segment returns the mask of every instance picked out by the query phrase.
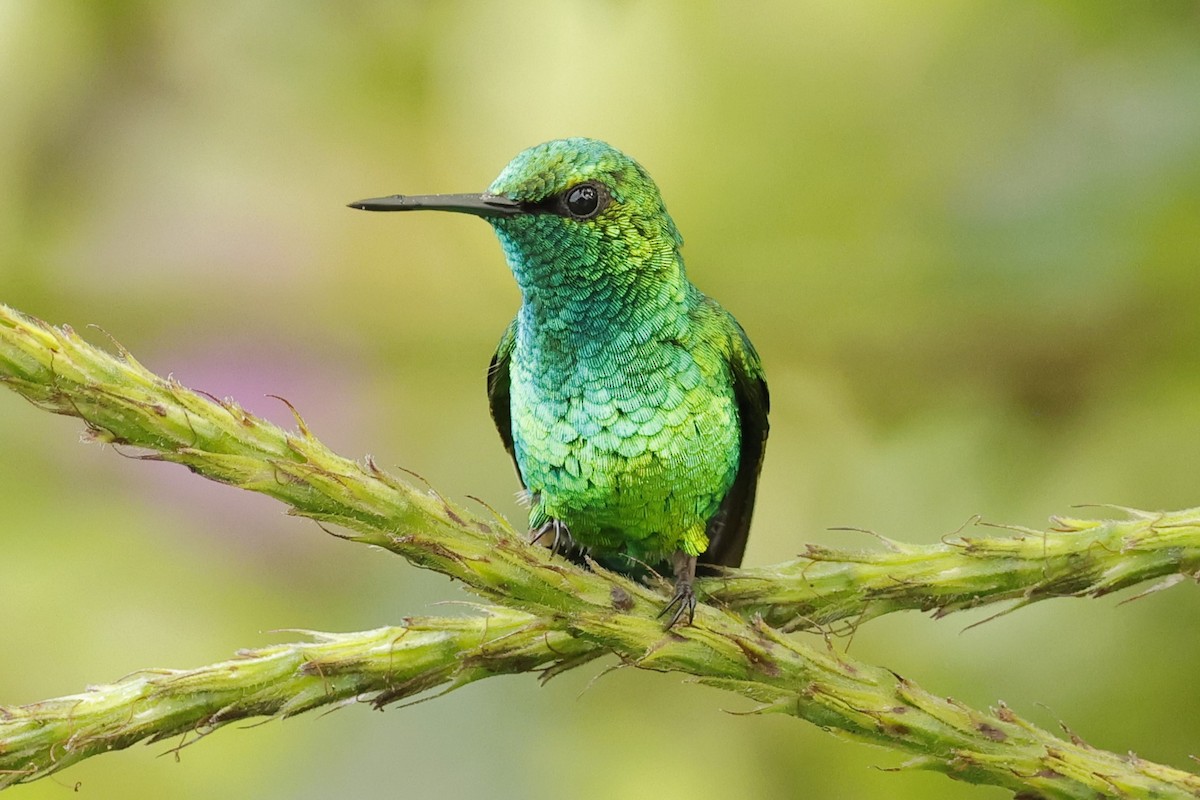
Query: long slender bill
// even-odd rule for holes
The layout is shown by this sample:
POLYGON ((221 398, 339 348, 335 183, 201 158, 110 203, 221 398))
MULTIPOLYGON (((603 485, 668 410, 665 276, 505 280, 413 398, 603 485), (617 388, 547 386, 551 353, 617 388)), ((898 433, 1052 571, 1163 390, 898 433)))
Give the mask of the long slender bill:
POLYGON ((521 203, 508 198, 484 193, 485 194, 459 194, 417 195, 411 196, 399 195, 361 200, 348 204, 352 208, 373 211, 393 211, 436 210, 470 214, 483 217, 510 216, 522 213, 523 207, 521 203))

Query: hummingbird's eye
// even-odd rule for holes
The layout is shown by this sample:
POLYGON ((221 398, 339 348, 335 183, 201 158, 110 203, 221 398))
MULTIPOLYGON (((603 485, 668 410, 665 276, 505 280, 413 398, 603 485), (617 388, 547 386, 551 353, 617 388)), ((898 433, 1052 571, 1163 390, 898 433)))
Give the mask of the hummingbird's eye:
POLYGON ((565 210, 575 219, 583 220, 592 218, 601 210, 606 203, 608 197, 602 186, 592 182, 586 182, 573 187, 566 192, 562 200, 565 210))

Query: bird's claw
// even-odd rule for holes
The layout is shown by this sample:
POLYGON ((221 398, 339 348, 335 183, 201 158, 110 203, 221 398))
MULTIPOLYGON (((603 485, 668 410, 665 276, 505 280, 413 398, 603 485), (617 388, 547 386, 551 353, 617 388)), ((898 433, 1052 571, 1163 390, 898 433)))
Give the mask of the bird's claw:
POLYGON ((551 519, 530 533, 529 544, 538 544, 548 533, 553 535, 550 547, 552 555, 557 555, 564 542, 569 544, 572 540, 567 526, 558 519, 551 519))
POLYGON ((674 608, 674 613, 665 627, 668 631, 677 624, 686 616, 688 625, 693 625, 697 600, 692 584, 681 580, 676 583, 674 594, 671 600, 656 617, 661 618, 674 608))

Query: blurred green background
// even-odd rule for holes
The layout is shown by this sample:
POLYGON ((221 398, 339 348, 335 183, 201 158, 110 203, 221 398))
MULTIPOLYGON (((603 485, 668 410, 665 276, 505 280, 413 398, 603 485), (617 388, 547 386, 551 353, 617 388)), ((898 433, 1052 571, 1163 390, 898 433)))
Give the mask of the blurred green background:
MULTIPOLYGON (((461 216, 375 216, 345 209, 346 201, 385 193, 481 190, 519 149, 550 138, 582 134, 612 141, 652 171, 684 236, 691 277, 738 316, 757 344, 772 383, 773 430, 747 564, 786 560, 808 541, 871 546, 865 536, 826 529, 850 524, 915 542, 933 542, 973 516, 1036 527, 1079 502, 1176 509, 1200 503, 1200 3, 1064 2, 465 3, 0 0, 0 300, 57 323, 101 325, 151 368, 290 425, 273 393, 286 396, 335 450, 418 471, 448 495, 478 494, 517 519, 516 480, 487 415, 482 371, 519 298, 487 225, 461 216)), ((79 441, 81 427, 0 392, 0 703, 27 703, 152 666, 194 666, 288 636, 275 628, 362 630, 423 613, 461 613, 434 603, 468 597, 457 587, 384 554, 335 540, 271 503, 79 441)), ((789 719, 733 716, 746 702, 669 676, 585 669, 540 687, 531 676, 486 681, 432 702, 379 715, 360 707, 215 734, 173 759, 164 743, 98 758, 13 793, 14 798, 58 798, 78 781, 85 796, 313 798, 335 796, 1001 798, 932 774, 879 772, 903 760, 789 719)), ((865 625, 851 651, 978 707, 1001 699, 1044 726, 1063 720, 1092 744, 1186 767, 1200 737, 1198 589, 1190 583, 1122 607, 1114 599, 1050 601, 964 632, 987 611, 939 620, 900 614, 865 625)))

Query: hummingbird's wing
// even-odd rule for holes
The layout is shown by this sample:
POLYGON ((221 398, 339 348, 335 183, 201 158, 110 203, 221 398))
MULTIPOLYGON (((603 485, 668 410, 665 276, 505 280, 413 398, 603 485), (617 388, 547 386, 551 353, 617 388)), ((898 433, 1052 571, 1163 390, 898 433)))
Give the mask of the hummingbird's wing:
POLYGON ((729 333, 730 348, 729 363, 741 429, 741 444, 739 466, 734 482, 708 528, 710 543, 708 549, 698 559, 698 563, 734 567, 740 567, 748 535, 758 480, 768 435, 769 392, 758 355, 740 325, 732 315, 714 302, 729 333))
POLYGON ((516 319, 514 318, 503 334, 490 363, 487 374, 487 390, 491 415, 505 447, 516 465, 511 419, 510 390, 510 374, 509 367, 515 341, 516 319))

